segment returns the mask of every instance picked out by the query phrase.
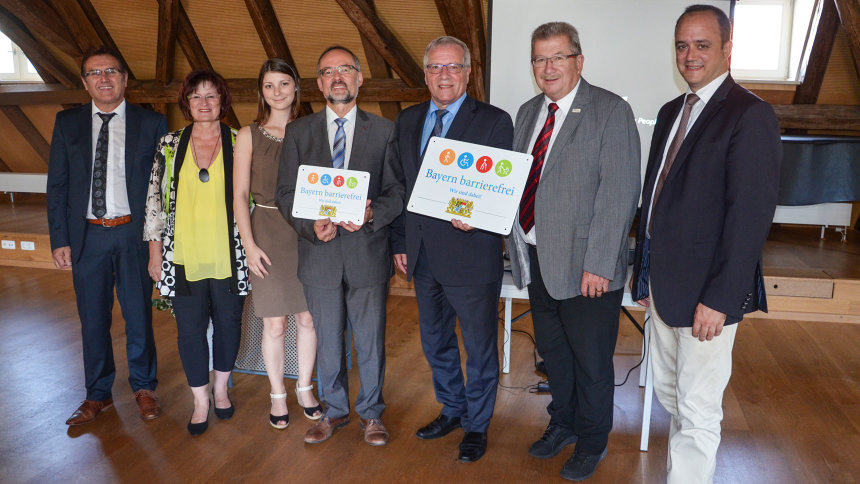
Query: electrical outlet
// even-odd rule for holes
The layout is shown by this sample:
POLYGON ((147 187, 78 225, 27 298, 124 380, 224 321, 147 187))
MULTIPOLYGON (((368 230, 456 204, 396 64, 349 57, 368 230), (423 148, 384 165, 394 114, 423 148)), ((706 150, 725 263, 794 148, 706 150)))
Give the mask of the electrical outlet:
POLYGON ((2 240, 2 249, 6 249, 13 250, 16 248, 16 244, 14 240, 2 240))
POLYGON ((21 248, 21 250, 30 251, 34 251, 35 249, 35 243, 30 241, 22 241, 20 242, 21 248))

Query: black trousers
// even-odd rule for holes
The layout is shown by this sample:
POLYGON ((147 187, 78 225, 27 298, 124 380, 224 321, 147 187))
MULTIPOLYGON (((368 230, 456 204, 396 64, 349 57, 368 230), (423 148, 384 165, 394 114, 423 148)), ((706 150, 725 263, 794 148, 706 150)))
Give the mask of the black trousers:
POLYGON ((624 289, 609 292, 598 298, 576 297, 560 300, 553 299, 549 294, 540 275, 540 262, 534 247, 529 248, 532 283, 528 287, 537 348, 545 362, 549 378, 552 401, 548 407, 551 422, 571 429, 578 435, 577 450, 591 454, 601 453, 606 446, 613 419, 614 379, 613 357, 618 333, 620 309, 624 289))
POLYGON ((209 347, 206 335, 210 317, 213 325, 212 347, 213 367, 216 371, 229 372, 233 369, 238 352, 241 334, 241 322, 244 298, 230 292, 230 279, 205 279, 200 281, 188 281, 190 295, 173 297, 172 302, 178 330, 178 349, 189 386, 194 387, 206 386, 209 382, 209 347))
POLYGON ((155 390, 157 385, 156 372, 156 351, 152 327, 152 283, 147 272, 148 248, 131 223, 114 227, 104 227, 87 223, 86 228, 86 237, 79 260, 73 264, 72 271, 78 311, 81 323, 85 380, 88 400, 105 401, 110 395, 116 372, 110 331, 115 289, 125 323, 126 349, 129 373, 128 381, 133 391, 144 389, 155 390))

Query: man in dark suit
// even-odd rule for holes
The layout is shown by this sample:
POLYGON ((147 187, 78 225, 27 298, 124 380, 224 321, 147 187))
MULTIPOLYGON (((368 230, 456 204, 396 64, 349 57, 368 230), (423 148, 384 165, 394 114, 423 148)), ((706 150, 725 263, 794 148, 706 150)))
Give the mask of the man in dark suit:
POLYGON ((52 139, 47 191, 47 208, 53 259, 57 268, 71 268, 82 330, 86 399, 67 421, 67 425, 80 425, 93 421, 100 412, 112 406, 111 388, 116 374, 110 332, 115 288, 126 324, 129 382, 135 394, 141 418, 148 420, 159 417, 161 410, 154 393, 156 386, 156 353, 152 329, 151 299, 152 283, 147 272, 148 248, 142 237, 147 188, 157 142, 167 131, 165 117, 124 101, 124 92, 127 81, 127 67, 119 54, 111 49, 103 47, 89 51, 84 57, 81 66, 82 81, 93 102, 57 113, 52 139))
MULTIPOLYGON (((417 431, 417 437, 424 439, 439 438, 462 426, 466 433, 460 445, 459 460, 469 462, 479 460, 486 450, 488 428, 494 407, 498 377, 497 314, 503 267, 501 236, 478 230, 456 220, 449 222, 409 212, 405 211, 392 230, 392 246, 396 266, 414 281, 418 305, 420 330, 423 349, 432 370, 436 398, 443 406, 439 417, 417 431), (455 318, 459 319, 467 356, 465 383, 461 368, 455 318)), ((431 135, 505 149, 511 149, 513 125, 509 115, 500 109, 477 101, 465 94, 470 72, 470 55, 466 44, 452 37, 440 37, 429 44, 424 54, 425 79, 432 100, 406 109, 397 118, 394 143, 388 153, 393 163, 402 166, 407 200, 412 193, 419 170, 422 156, 431 135)))
POLYGON ((348 316, 352 330, 361 384, 355 404, 367 444, 378 446, 388 443, 389 435, 380 418, 385 406, 382 395, 385 367, 385 329, 388 282, 393 272, 389 244, 389 225, 402 211, 403 189, 397 167, 386 162, 385 153, 393 132, 393 122, 357 109, 356 97, 363 78, 358 58, 343 46, 333 46, 325 50, 318 60, 318 85, 327 100, 326 110, 298 119, 287 126, 278 177, 277 196, 279 209, 299 234, 299 255, 298 276, 303 286, 316 331, 318 374, 326 408, 324 416, 305 434, 305 443, 320 443, 329 439, 334 431, 349 423, 349 401, 348 380, 344 358, 344 335, 348 316), (365 171, 370 173, 365 223, 359 226, 349 222, 333 223, 330 219, 310 220, 294 218, 292 212, 298 169, 301 164, 365 171))
POLYGON ((551 418, 542 437, 529 448, 530 456, 546 459, 556 456, 566 445, 577 442, 575 451, 562 468, 561 477, 579 481, 591 476, 606 453, 609 433, 612 427, 614 386, 613 357, 617 338, 620 308, 628 263, 628 235, 636 207, 640 184, 640 143, 631 107, 621 97, 588 83, 581 77, 584 61, 577 30, 566 22, 552 22, 538 26, 532 34, 532 62, 534 78, 542 93, 523 104, 517 116, 513 149, 534 154, 534 159, 520 206, 518 221, 507 240, 513 277, 518 287, 528 286, 537 349, 546 363, 552 399, 547 409, 551 418))
POLYGON ((675 25, 676 65, 690 90, 663 106, 658 114, 647 167, 638 229, 632 289, 633 298, 650 309, 650 344, 655 394, 672 417, 669 435, 668 482, 672 483, 711 482, 714 474, 722 414, 722 396, 731 375, 733 345, 738 323, 745 313, 766 309, 760 254, 771 224, 777 198, 781 148, 778 123, 771 106, 734 82, 728 71, 732 45, 730 21, 722 10, 711 6, 695 5, 687 8, 675 25))

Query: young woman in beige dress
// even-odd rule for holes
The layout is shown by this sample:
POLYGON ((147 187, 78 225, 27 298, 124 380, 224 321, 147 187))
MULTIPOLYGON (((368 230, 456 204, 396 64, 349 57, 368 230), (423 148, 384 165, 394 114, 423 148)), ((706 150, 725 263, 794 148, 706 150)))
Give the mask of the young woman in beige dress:
POLYGON ((294 314, 297 326, 298 378, 296 388, 297 399, 308 419, 317 420, 322 416, 322 409, 314 395, 311 381, 316 355, 316 337, 312 319, 307 309, 302 287, 297 277, 297 235, 275 206, 275 192, 283 137, 287 123, 294 119, 298 111, 300 92, 294 69, 281 59, 271 58, 263 64, 258 79, 258 113, 256 122, 240 129, 236 140, 234 178, 234 211, 248 262, 255 314, 263 319, 264 326, 261 348, 271 387, 270 425, 279 429, 287 428, 289 419, 283 375, 285 362, 284 339, 289 314, 294 314), (253 197, 254 209, 252 214, 249 208, 249 196, 253 197))

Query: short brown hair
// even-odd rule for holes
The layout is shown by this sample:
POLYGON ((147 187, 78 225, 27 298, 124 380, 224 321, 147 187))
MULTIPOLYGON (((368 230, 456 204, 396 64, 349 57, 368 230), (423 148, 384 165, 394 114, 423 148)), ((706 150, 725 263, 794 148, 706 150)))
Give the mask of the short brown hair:
POLYGON ((112 48, 105 46, 98 46, 100 47, 92 48, 85 52, 81 62, 80 69, 81 77, 84 77, 86 63, 91 57, 103 55, 114 57, 118 62, 121 73, 126 74, 128 71, 128 67, 125 61, 119 52, 112 48))
POLYGON ((206 82, 211 83, 219 93, 220 97, 220 106, 219 119, 223 119, 226 115, 230 108, 232 100, 232 96, 225 79, 219 74, 213 71, 207 70, 196 70, 189 73, 183 81, 180 87, 178 99, 179 108, 186 120, 193 121, 190 110, 190 104, 188 98, 198 86, 206 82))

